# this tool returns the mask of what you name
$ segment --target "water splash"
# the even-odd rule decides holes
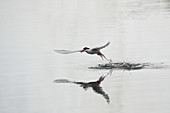
[[[147,69],[157,69],[166,68],[167,66],[162,63],[156,63],[158,64],[150,63],[136,63],[122,62],[115,63],[111,62],[103,64],[98,64],[97,66],[91,67],[87,67],[90,69],[119,69],[128,70],[132,70]]]

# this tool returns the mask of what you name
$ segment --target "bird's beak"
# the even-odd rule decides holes
[[[79,52],[84,52],[86,50],[82,50]]]

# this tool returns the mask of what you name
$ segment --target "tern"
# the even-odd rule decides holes
[[[106,47],[111,43],[109,41],[108,43],[102,46],[98,47],[91,48],[87,47],[85,47],[81,50],[72,51],[68,50],[53,50],[56,52],[62,54],[69,54],[77,52],[82,52],[80,53],[86,52],[88,54],[92,55],[96,54],[102,58],[103,59],[109,60],[104,56],[105,55],[101,53],[100,50]]]

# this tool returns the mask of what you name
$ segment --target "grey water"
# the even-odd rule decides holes
[[[65,55],[58,54],[52,50],[57,49],[80,50],[85,46],[92,47],[101,46],[110,41],[110,45],[102,50],[103,54],[114,62],[127,62],[140,63],[161,64],[170,65],[170,2],[169,0],[18,0],[7,1],[3,0],[0,3],[0,78],[0,113],[170,113],[170,68],[130,70],[95,70],[87,68],[95,65],[107,63],[107,61],[103,60],[97,55],[88,55],[84,53],[77,53]],[[109,105],[102,95],[95,93],[92,88],[84,89],[75,84],[62,84],[52,82],[57,79],[86,82],[96,81],[101,76],[107,76],[100,85],[109,97]]]

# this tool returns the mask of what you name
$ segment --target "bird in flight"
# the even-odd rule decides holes
[[[56,52],[62,54],[69,54],[79,52],[84,53],[82,52],[86,52],[86,53],[91,55],[96,54],[102,58],[103,59],[105,59],[109,61],[110,60],[106,58],[100,51],[102,49],[106,47],[111,43],[109,41],[108,43],[104,45],[99,47],[89,48],[90,47],[85,47],[81,50],[72,51],[68,50],[53,50]]]
[[[98,80],[90,82],[80,82],[72,81],[65,79],[57,79],[53,81],[56,83],[72,83],[80,85],[80,87],[81,87],[86,90],[91,87],[94,91],[96,93],[101,95],[105,98],[108,103],[110,102],[110,98],[109,98],[108,94],[105,93],[100,85],[103,80],[104,80],[107,75],[105,76],[101,76]]]

